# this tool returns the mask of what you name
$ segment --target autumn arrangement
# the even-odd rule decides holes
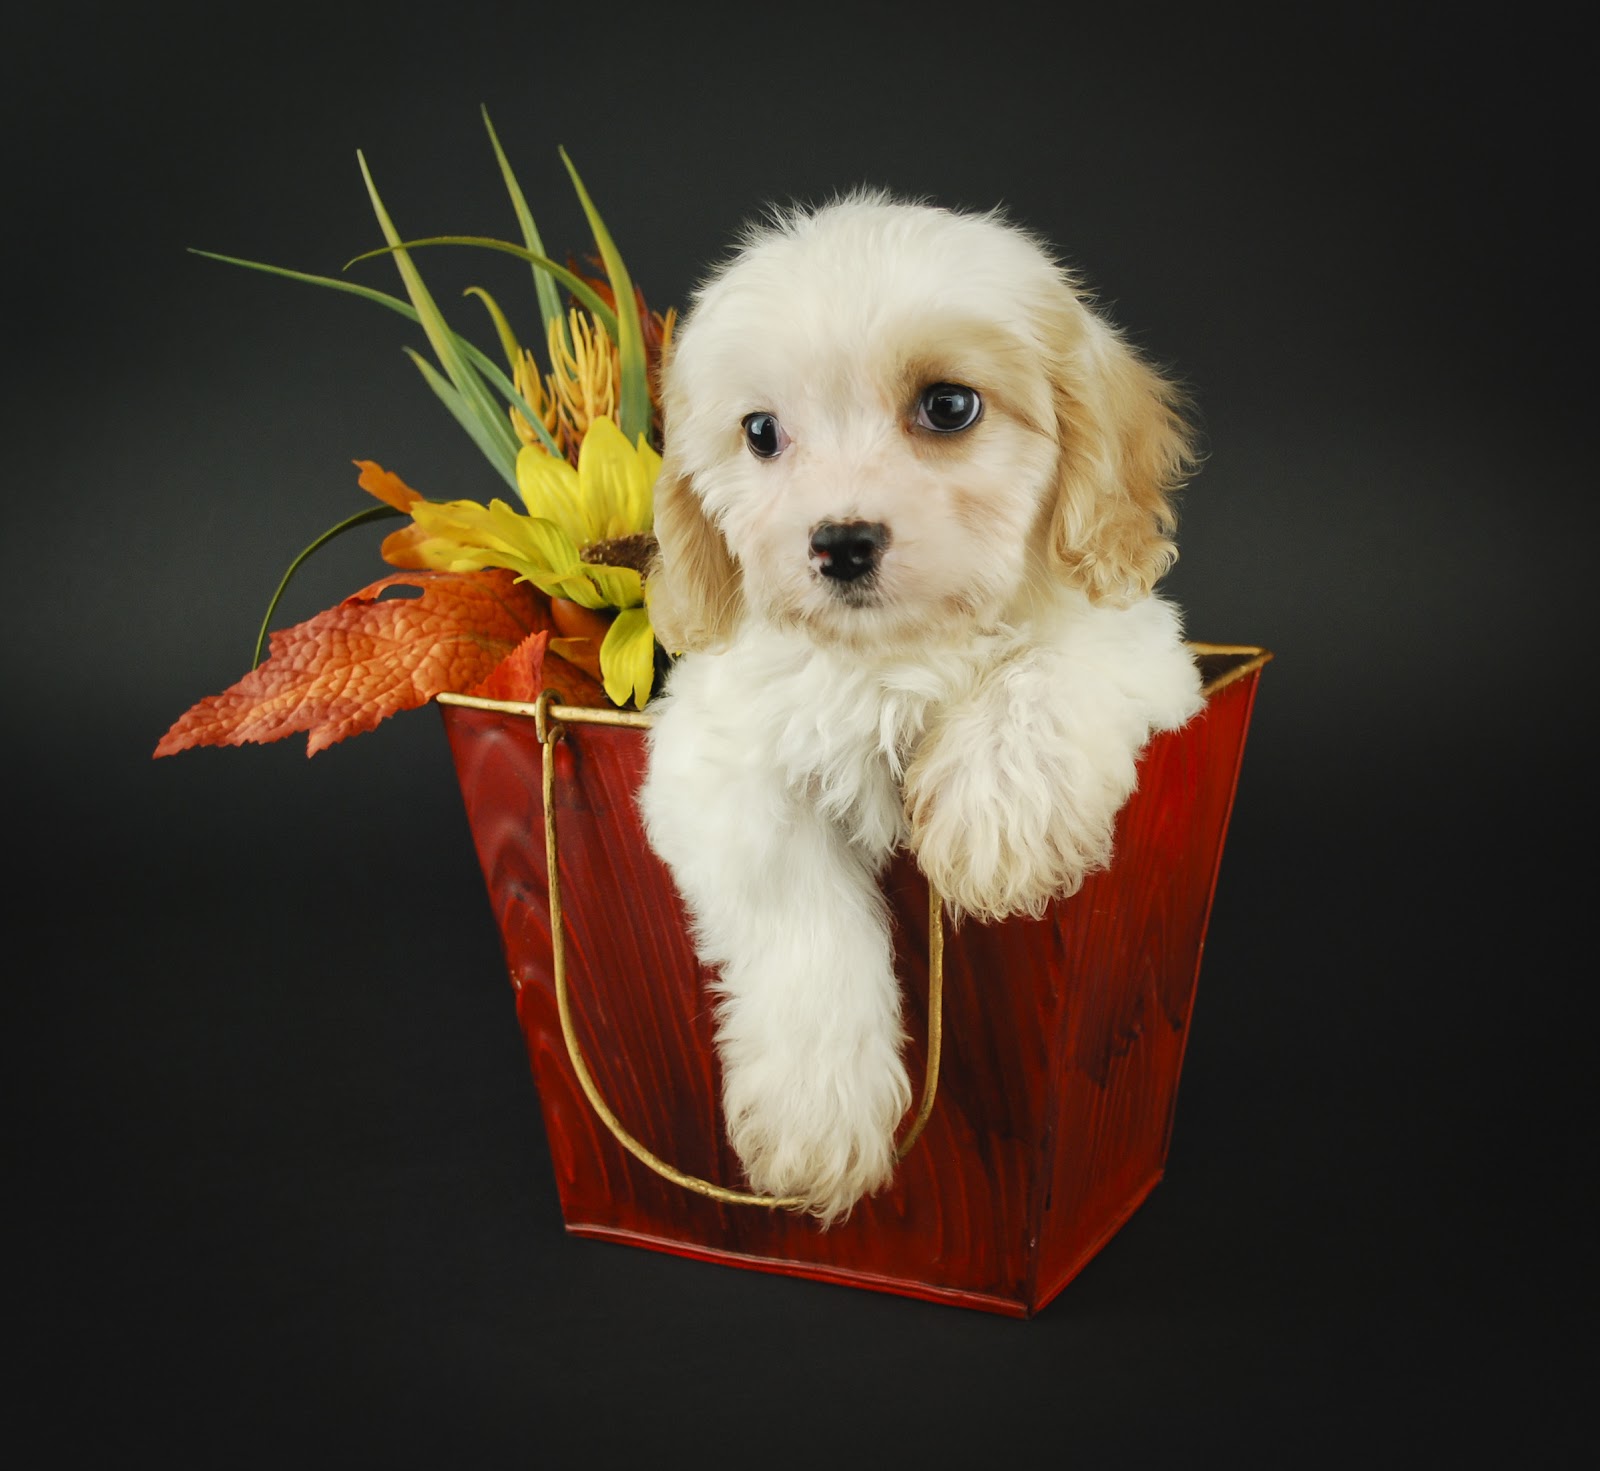
[[[309,755],[446,692],[527,701],[553,686],[567,705],[643,708],[667,662],[651,624],[646,570],[653,552],[652,488],[660,468],[661,422],[656,372],[677,315],[650,311],[565,149],[561,156],[593,234],[595,255],[562,264],[551,258],[487,112],[483,118],[520,233],[520,242],[467,235],[403,240],[382,200],[364,157],[358,162],[385,244],[349,264],[386,256],[398,267],[404,298],[357,283],[200,250],[197,255],[364,298],[420,325],[432,356],[406,348],[425,382],[504,482],[507,493],[487,500],[431,500],[374,460],[357,460],[357,485],[375,500],[326,531],[294,558],[268,605],[250,671],[229,688],[200,700],[174,723],[155,748],[158,758],[199,746],[234,746],[305,734]],[[501,303],[480,286],[468,288],[493,328],[499,360],[452,327],[425,283],[413,253],[450,245],[511,254],[531,267],[538,350],[526,344]],[[387,519],[406,522],[383,538],[380,555],[395,570],[306,621],[273,631],[272,620],[294,572],[320,547],[354,529]]]

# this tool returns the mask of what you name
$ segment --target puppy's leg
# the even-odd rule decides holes
[[[1039,914],[1051,899],[1076,892],[1087,875],[1110,864],[1116,816],[1135,788],[1137,760],[1153,729],[1179,725],[1199,707],[1198,679],[1188,655],[1175,645],[1148,659],[1134,678],[1125,664],[1048,649],[1027,648],[982,676],[968,693],[937,716],[907,769],[904,791],[911,845],[923,871],[956,912],[992,921],[1014,913]]]
[[[906,807],[917,863],[954,912],[992,921],[1013,913],[1039,914],[1052,897],[1076,892],[1086,874],[1109,863],[1114,816],[1133,787],[1134,761],[1125,749],[1109,764],[1088,757],[1052,709],[1020,710],[1000,681],[989,680],[942,717],[923,742],[906,776]]]
[[[738,750],[735,734],[669,703],[652,736],[652,762],[640,800],[651,841],[669,866],[692,917],[701,961],[716,970],[718,1043],[728,1135],[755,1190],[799,1199],[826,1224],[843,1216],[859,1198],[887,1184],[895,1166],[893,1134],[911,1096],[901,1053],[900,1005],[887,918],[876,880],[876,859],[852,844],[771,768]]]

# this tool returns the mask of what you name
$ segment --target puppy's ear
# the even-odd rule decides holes
[[[1049,315],[1055,350],[1051,366],[1060,450],[1056,496],[1048,532],[1050,556],[1097,601],[1122,604],[1147,594],[1175,561],[1176,495],[1197,460],[1194,434],[1185,418],[1182,391],[1147,364],[1107,325],[1074,298],[1055,302]]]
[[[672,653],[702,650],[716,645],[731,633],[742,603],[740,576],[721,534],[708,519],[689,477],[676,466],[669,452],[654,490],[654,530],[660,548],[648,575],[649,605],[652,624],[662,645]]]

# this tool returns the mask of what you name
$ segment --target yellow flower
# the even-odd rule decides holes
[[[661,460],[642,438],[637,447],[630,446],[613,418],[604,417],[594,420],[581,445],[577,468],[537,446],[527,446],[518,456],[516,467],[519,492],[530,514],[541,515],[558,523],[580,544],[649,530],[652,524],[651,488]]]
[[[590,316],[575,309],[570,312],[565,333],[559,320],[550,321],[546,340],[553,372],[547,376],[549,396],[557,411],[568,443],[581,443],[591,425],[603,417],[616,417],[620,380],[619,352],[605,331]]]
[[[529,349],[518,349],[513,364],[513,383],[517,392],[537,414],[541,423],[553,436],[560,428],[559,405],[545,394],[535,355]],[[537,432],[519,407],[510,405],[508,411],[514,431],[522,445],[532,445],[540,442]]]
[[[513,385],[565,453],[575,457],[590,426],[599,419],[617,417],[621,375],[618,349],[592,315],[573,309],[566,320],[552,319],[548,325],[547,348],[554,371],[541,377],[535,355],[526,348],[515,349],[512,361]],[[514,404],[508,408],[513,429],[522,445],[539,445],[542,440],[521,409]]]
[[[602,643],[599,655],[603,685],[609,698],[621,707],[631,696],[641,710],[647,704],[654,678],[656,641],[647,609],[640,607],[619,611]]]
[[[599,651],[602,676],[608,696],[620,705],[632,698],[642,707],[648,699],[654,673],[654,637],[645,603],[642,570],[652,539],[652,489],[662,462],[643,437],[631,447],[612,418],[594,418],[582,440],[577,468],[536,446],[524,446],[515,465],[525,514],[497,499],[488,505],[468,500],[439,503],[418,500],[409,507],[413,524],[385,540],[383,554],[393,565],[455,571],[505,567],[554,597],[567,598],[587,608],[619,610]]]

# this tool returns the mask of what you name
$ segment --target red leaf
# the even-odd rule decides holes
[[[309,756],[351,735],[370,730],[391,714],[420,706],[442,691],[466,691],[479,683],[529,635],[551,627],[543,597],[507,571],[492,569],[472,573],[404,572],[381,579],[306,622],[271,634],[269,660],[222,693],[202,699],[174,724],[154,750],[158,758],[200,745],[224,746],[273,741],[304,731]],[[393,588],[421,588],[417,597],[383,597]]]
[[[492,670],[482,683],[466,693],[492,699],[534,703],[547,687],[555,687],[563,704],[600,708],[609,707],[612,703],[597,680],[560,657],[554,650],[549,629],[542,629],[528,636]]]

